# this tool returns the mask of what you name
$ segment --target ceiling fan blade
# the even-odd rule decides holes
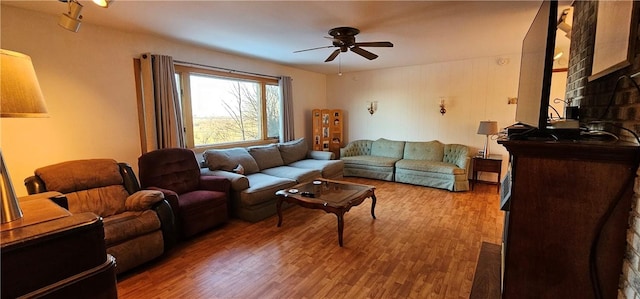
[[[314,50],[321,49],[335,47],[333,46],[323,46],[321,47],[312,48],[301,50],[295,51],[292,53],[297,53],[302,52]]]
[[[390,42],[358,42],[353,45],[360,47],[393,47],[394,45]]]
[[[341,51],[340,49],[336,49],[325,61],[325,62],[329,62],[334,60],[338,55]]]
[[[353,46],[355,47],[351,47],[351,51],[364,57],[370,60],[376,59],[378,56],[378,55],[358,47],[359,46]]]

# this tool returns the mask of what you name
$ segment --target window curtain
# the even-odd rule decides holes
[[[143,153],[157,149],[177,147],[185,148],[185,143],[181,110],[175,79],[175,70],[172,56],[146,54],[142,54],[141,59],[142,103],[141,107],[142,115],[141,126],[143,126],[142,133],[142,147]]]
[[[281,97],[281,123],[280,142],[285,142],[293,140],[295,137],[294,132],[293,121],[294,123],[293,116],[292,83],[292,78],[287,76],[283,76],[279,78],[279,85]]]

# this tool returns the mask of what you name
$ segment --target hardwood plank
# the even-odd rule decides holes
[[[479,256],[471,293],[469,299],[495,299],[500,298],[501,293],[500,286],[501,264],[501,247],[500,245],[483,242]]]
[[[376,219],[371,218],[369,200],[345,213],[344,248],[337,245],[337,221],[335,215],[295,206],[283,211],[283,226],[276,227],[278,217],[274,216],[255,224],[234,219],[224,226],[200,235],[180,244],[165,256],[118,278],[119,298],[456,298],[469,298],[482,242],[500,243],[503,213],[499,209],[499,200],[493,185],[477,185],[474,191],[456,192],[403,184],[358,178],[344,178],[348,181],[376,186]]]

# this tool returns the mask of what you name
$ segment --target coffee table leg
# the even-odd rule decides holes
[[[343,247],[343,233],[344,221],[343,216],[344,218],[344,213],[337,213],[336,216],[337,216],[338,224],[338,228],[339,246],[342,247]]]
[[[281,227],[282,221],[282,213],[281,209],[282,203],[282,199],[280,198],[278,198],[276,202],[276,205],[278,217],[278,222],[277,227]]]
[[[372,194],[371,199],[372,199],[371,214],[374,220],[375,218],[376,220],[376,217],[374,213],[376,202],[377,200],[375,194]]]

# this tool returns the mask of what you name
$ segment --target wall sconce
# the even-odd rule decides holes
[[[377,101],[372,101],[367,104],[367,109],[371,116],[372,115],[377,111]]]
[[[441,115],[444,115],[446,112],[445,105],[445,101],[444,97],[441,97],[440,100],[440,111]]]

